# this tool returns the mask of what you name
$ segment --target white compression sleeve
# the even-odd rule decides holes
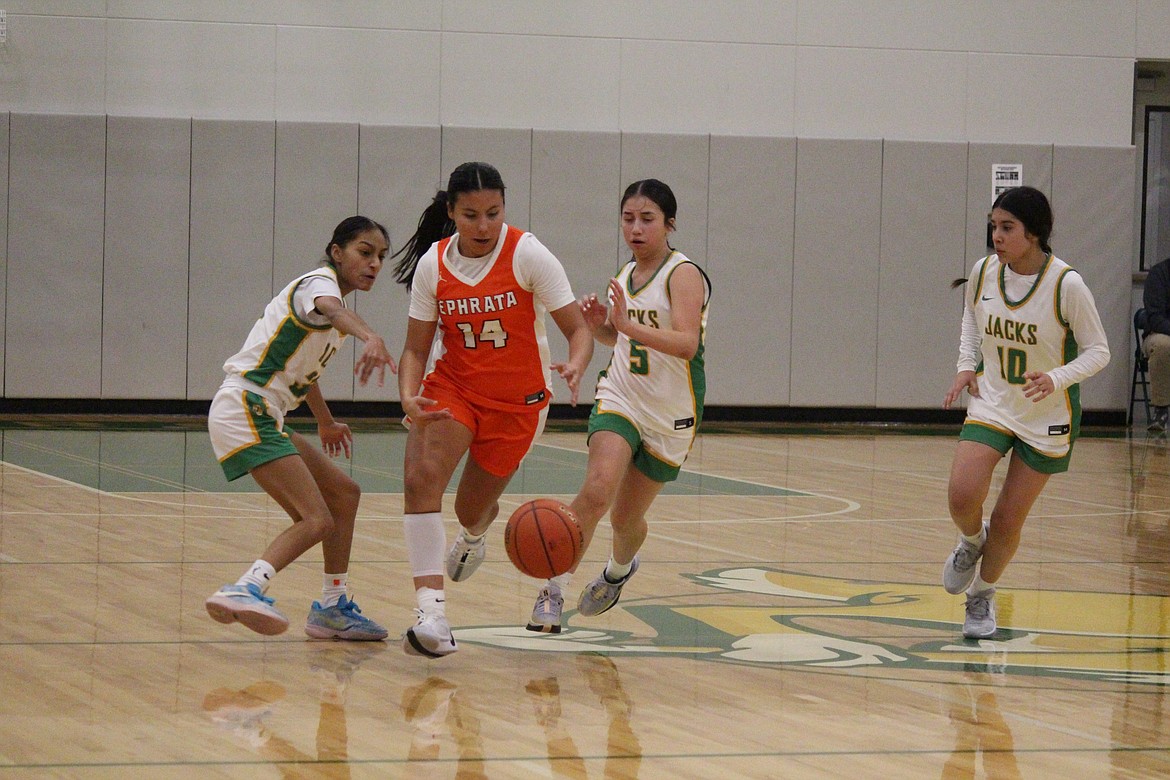
[[[444,574],[444,558],[446,551],[446,541],[441,512],[404,514],[404,534],[413,577]]]

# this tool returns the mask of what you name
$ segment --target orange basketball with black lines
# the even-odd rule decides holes
[[[538,498],[524,503],[516,509],[506,524],[504,539],[505,549],[512,563],[524,574],[539,579],[546,579],[568,572],[577,561],[583,546],[582,530],[570,508],[561,501],[548,498]]]

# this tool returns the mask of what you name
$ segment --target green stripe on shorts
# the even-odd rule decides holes
[[[259,442],[236,452],[220,462],[228,482],[239,478],[250,472],[253,468],[289,455],[300,455],[287,434],[277,427],[276,420],[267,413],[267,403],[264,397],[246,391],[245,396],[248,414],[259,437]]]
[[[588,422],[588,436],[602,429],[616,433],[626,440],[633,452],[633,464],[642,473],[651,480],[662,483],[673,482],[680,474],[680,466],[676,466],[663,461],[647,451],[643,445],[640,433],[635,425],[623,415],[610,412],[599,412],[595,403]]]
[[[1064,456],[1058,457],[1047,456],[1021,440],[1013,434],[1001,431],[983,424],[968,422],[964,423],[958,439],[978,442],[991,447],[1002,454],[1006,454],[1010,450],[1014,451],[1024,463],[1037,472],[1048,474],[1062,473],[1068,470],[1071,457],[1072,445]]]

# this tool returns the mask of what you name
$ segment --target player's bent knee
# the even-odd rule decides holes
[[[643,539],[648,533],[648,525],[644,517],[631,517],[611,516],[611,525],[615,533],[618,533],[633,538],[640,535]]]
[[[331,515],[307,519],[304,521],[311,533],[314,539],[319,542],[329,537],[335,532],[336,525]]]
[[[343,516],[355,514],[361,498],[361,487],[354,481],[347,477],[345,479],[323,485],[321,491],[329,510],[336,516]]]
[[[362,491],[360,485],[355,481],[347,477],[345,481],[339,486],[339,497],[345,502],[356,506],[360,501]]]
[[[446,486],[445,482],[437,471],[419,466],[407,470],[404,476],[404,491],[406,495],[414,497],[423,497],[435,494],[441,497],[442,493]]]
[[[948,493],[948,506],[952,516],[965,516],[976,511],[981,511],[984,495],[981,490],[975,490],[952,486]]]
[[[602,486],[586,483],[574,501],[574,505],[578,510],[579,514],[588,517],[601,517],[609,508],[610,503],[608,491]]]

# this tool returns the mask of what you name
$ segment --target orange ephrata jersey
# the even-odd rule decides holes
[[[446,266],[445,257],[450,238],[443,239],[438,245],[439,275],[436,290],[436,299],[443,350],[433,366],[433,373],[446,379],[467,393],[469,400],[500,409],[521,408],[531,410],[546,406],[550,398],[545,369],[549,359],[543,316],[543,306],[539,306],[532,292],[522,288],[516,277],[513,264],[517,244],[524,232],[508,225],[503,245],[491,269],[474,286],[463,282]]]

